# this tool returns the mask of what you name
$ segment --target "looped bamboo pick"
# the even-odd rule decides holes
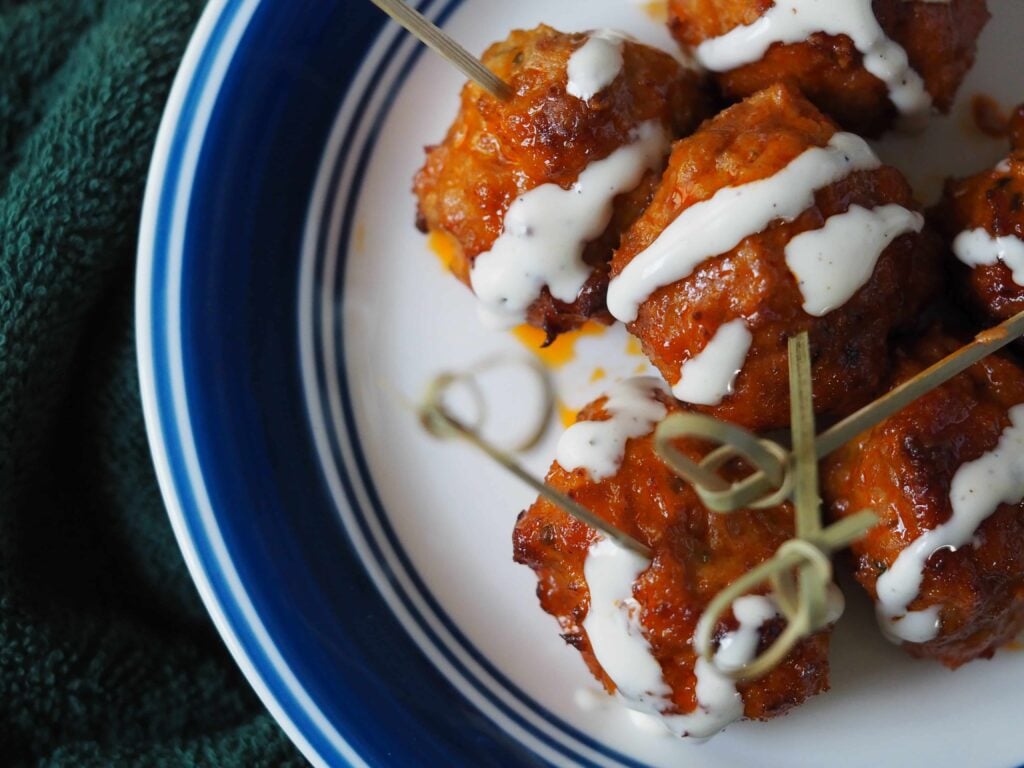
[[[791,499],[794,505],[796,536],[781,546],[775,555],[716,595],[699,620],[693,643],[698,653],[726,676],[746,680],[759,678],[778,665],[802,639],[824,628],[830,621],[827,592],[832,588],[831,555],[861,537],[877,523],[877,515],[868,509],[824,528],[821,521],[817,461],[860,433],[866,431],[992,353],[1024,335],[1024,312],[979,335],[974,341],[815,438],[809,339],[806,332],[789,340],[793,451],[741,428],[696,413],[676,414],[661,422],[655,432],[656,450],[664,462],[692,485],[709,510],[724,513],[775,506]],[[435,380],[418,412],[426,429],[439,438],[463,438],[566,512],[650,560],[652,549],[526,472],[509,454],[483,439],[478,432],[484,417],[481,409],[479,425],[469,426],[451,414],[444,405],[444,394],[457,383],[473,384],[473,373],[444,375]],[[770,648],[742,668],[732,669],[717,666],[713,646],[714,630],[736,600],[766,583],[788,626]],[[695,463],[672,444],[683,437],[719,443],[719,447]],[[752,466],[752,474],[734,484],[717,472],[736,458]],[[548,399],[542,417],[549,424],[555,400],[547,372],[534,362],[531,366],[543,380]]]

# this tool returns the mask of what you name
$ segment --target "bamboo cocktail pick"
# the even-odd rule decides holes
[[[377,6],[423,43],[456,67],[471,80],[498,99],[505,100],[511,98],[513,92],[510,86],[486,67],[462,46],[421,14],[401,0],[370,0]]]
[[[780,663],[799,641],[829,625],[828,592],[832,584],[831,554],[851,544],[877,524],[877,515],[868,509],[823,528],[818,483],[818,460],[956,376],[977,362],[1024,335],[1024,312],[977,336],[975,340],[815,438],[809,337],[805,332],[789,340],[792,450],[731,424],[695,412],[676,413],[659,423],[654,434],[656,452],[669,467],[692,485],[707,508],[722,514],[794,503],[796,536],[782,545],[771,559],[754,568],[713,598],[699,621],[693,643],[698,653],[727,676],[745,680],[760,678]],[[455,418],[443,405],[445,391],[457,383],[473,384],[471,373],[442,375],[432,384],[419,412],[422,423],[435,437],[465,439],[564,511],[650,560],[652,549],[531,475],[507,453],[480,437],[479,430]],[[767,585],[788,625],[775,642],[749,664],[739,669],[717,667],[713,645],[713,633],[736,599]],[[696,463],[679,450],[675,441],[688,438],[720,445]],[[739,482],[726,481],[717,471],[738,458],[754,471]],[[545,370],[534,365],[548,396],[543,418],[549,424],[554,402],[553,388]]]

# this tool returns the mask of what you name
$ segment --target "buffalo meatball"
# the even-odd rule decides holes
[[[887,379],[889,336],[913,320],[939,282],[937,238],[922,231],[923,221],[906,180],[898,170],[881,164],[861,138],[842,133],[795,90],[778,84],[717,115],[674,148],[666,172],[650,206],[625,234],[613,260],[609,308],[639,338],[647,355],[669,381],[677,397],[717,416],[753,429],[776,429],[789,425],[788,338],[806,330],[811,337],[816,413],[840,417],[869,402]]]
[[[879,513],[882,522],[853,546],[856,578],[874,600],[885,633],[915,656],[933,658],[952,668],[979,657],[990,657],[996,649],[1015,638],[1024,625],[1024,447],[1024,371],[1004,357],[991,356],[840,449],[823,463],[823,489],[832,518],[841,518],[869,508]],[[959,347],[958,342],[933,332],[899,360],[894,383],[905,381]]]
[[[690,131],[704,115],[706,102],[698,76],[665,53],[610,33],[566,34],[544,26],[528,31],[516,31],[487,50],[482,61],[512,87],[511,99],[498,100],[470,81],[463,89],[460,110],[443,143],[427,149],[427,161],[414,180],[420,230],[445,233],[456,246],[450,269],[477,294],[486,317],[505,325],[526,321],[545,330],[549,341],[591,318],[610,323],[605,306],[609,259],[622,231],[642,210],[661,172],[671,138]]]
[[[900,0],[843,0],[835,2],[792,0],[670,0],[670,26],[675,37],[712,71],[727,98],[743,98],[775,82],[786,82],[798,87],[820,108],[848,129],[866,135],[877,135],[891,125],[900,114],[919,122],[931,106],[948,113],[960,83],[974,62],[977,38],[989,17],[985,0],[952,0],[948,3]]]
[[[680,735],[707,737],[740,717],[762,720],[778,716],[828,687],[828,630],[801,641],[778,667],[759,680],[736,684],[720,675],[713,666],[697,658],[692,642],[697,622],[713,597],[743,574],[772,557],[779,546],[795,534],[792,506],[722,515],[707,511],[692,488],[657,458],[652,434],[656,421],[682,408],[651,378],[621,382],[605,397],[586,407],[559,443],[557,459],[547,476],[547,483],[653,549],[652,562],[634,555],[542,498],[520,515],[514,533],[515,560],[535,570],[541,607],[558,619],[564,640],[579,651],[589,668],[610,694],[617,691],[633,706],[664,715],[664,724]],[[738,600],[715,634],[720,655],[740,627],[756,633],[758,649],[763,652],[785,627],[771,597],[752,595]],[[656,661],[655,680],[644,680],[622,670],[621,641]],[[617,593],[608,594],[616,547],[622,555],[638,560]],[[627,612],[634,640],[622,637],[602,615],[618,606]],[[702,455],[699,445],[681,440],[677,446],[696,460]],[[709,691],[721,682],[719,696],[699,694],[698,681]],[[750,657],[730,660],[730,664],[750,663]]]
[[[959,282],[973,310],[993,320],[1004,320],[1024,310],[1024,106],[1016,111],[1011,123],[1012,153],[995,167],[965,179],[947,181],[943,200],[933,214],[936,224],[947,237],[957,259],[956,270],[965,278]]]

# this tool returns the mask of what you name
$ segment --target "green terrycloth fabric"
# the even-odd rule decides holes
[[[174,541],[155,482],[142,423],[135,362],[132,305],[135,247],[145,176],[161,112],[178,62],[201,9],[200,0],[0,0],[0,765],[281,766],[303,763],[238,673],[201,606]]]

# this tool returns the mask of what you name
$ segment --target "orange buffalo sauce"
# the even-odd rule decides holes
[[[451,271],[457,257],[457,242],[454,237],[446,232],[438,230],[432,230],[428,237],[428,247],[435,254],[442,265],[445,269]]]
[[[971,102],[971,113],[974,125],[980,132],[992,138],[1003,138],[1009,135],[1010,125],[1010,118],[999,102],[989,95],[980,93],[973,96]]]
[[[667,0],[650,0],[641,4],[641,7],[648,16],[655,21],[661,23],[667,23],[669,16]]]
[[[577,411],[561,401],[558,401],[558,408],[559,420],[563,427],[567,429],[572,426],[577,422]]]
[[[546,334],[543,330],[527,325],[520,325],[511,332],[523,345],[529,349],[547,366],[551,368],[560,368],[575,359],[575,346],[579,339],[589,336],[598,336],[605,332],[606,326],[593,322],[588,322],[577,330],[561,334],[556,340],[546,347],[542,346],[546,338]]]

